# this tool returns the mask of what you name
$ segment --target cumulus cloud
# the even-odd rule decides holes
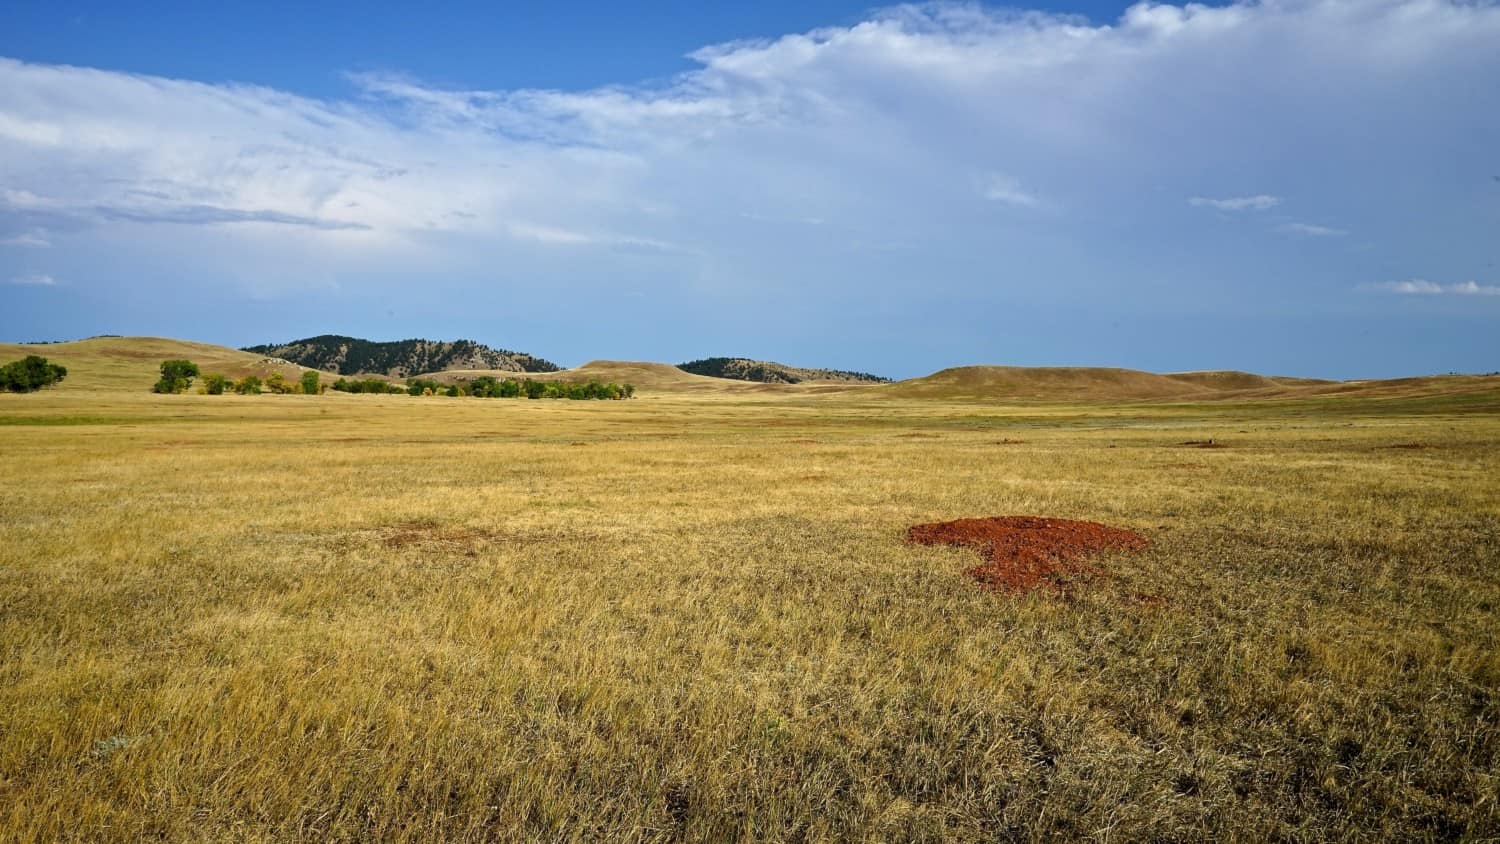
[[[44,274],[26,274],[11,277],[8,282],[13,285],[34,286],[54,286],[57,282],[52,276]]]
[[[1251,196],[1216,199],[1196,197],[1190,199],[1189,204],[1196,207],[1208,207],[1222,211],[1266,210],[1279,205],[1281,201],[1278,197],[1263,194]]]
[[[1500,132],[1500,92],[1472,80],[1500,78],[1500,6],[1440,0],[1293,0],[1223,6],[1138,4],[1111,23],[965,4],[903,5],[849,25],[698,49],[694,69],[655,85],[619,84],[584,91],[448,89],[394,72],[351,75],[348,96],[321,99],[249,84],[222,84],[0,59],[0,232],[46,231],[67,244],[69,286],[170,285],[172,273],[269,296],[302,294],[310,277],[357,298],[369,284],[428,286],[435,277],[473,299],[499,304],[519,291],[578,294],[627,289],[670,294],[682,322],[733,312],[722,299],[827,308],[856,295],[884,303],[890,315],[939,296],[1002,310],[1010,301],[1109,301],[1140,310],[1189,298],[1225,307],[1312,295],[1342,302],[1347,291],[1277,253],[1293,244],[1239,246],[1183,234],[1212,216],[1183,206],[1246,216],[1278,207],[1294,185],[1298,204],[1377,242],[1360,277],[1378,277],[1382,266],[1433,266],[1421,228],[1443,233],[1444,259],[1477,262],[1487,234],[1461,174],[1491,173],[1492,149],[1452,141]],[[0,250],[0,276],[24,272],[21,250]],[[1330,237],[1342,230],[1287,222],[1286,233]],[[1201,268],[1227,267],[1210,290]],[[1358,154],[1351,154],[1348,126],[1361,127]]]
[[[1472,296],[1500,296],[1500,286],[1492,285],[1482,285],[1473,280],[1447,284],[1441,284],[1422,279],[1381,282],[1361,285],[1361,291],[1405,295],[1434,296],[1445,295]]]

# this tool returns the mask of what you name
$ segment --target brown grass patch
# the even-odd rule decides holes
[[[1086,557],[1112,550],[1140,551],[1150,542],[1138,533],[1093,522],[1028,516],[1001,516],[916,525],[907,531],[907,541],[916,544],[970,547],[978,550],[985,561],[964,572],[986,587],[1014,595],[1042,588],[1065,593],[1073,577],[1094,571],[1086,562]]]

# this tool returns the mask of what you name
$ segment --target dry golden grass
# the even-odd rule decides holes
[[[649,393],[626,403],[347,396],[169,396],[77,389],[0,397],[0,836],[11,840],[503,840],[1486,839],[1500,835],[1497,785],[1500,581],[1500,412],[1489,398],[1103,406],[920,402],[847,393]],[[966,551],[903,545],[901,531],[913,523],[995,513],[1094,519],[1146,533],[1151,550],[1100,562],[1106,574],[1063,597],[997,598],[965,581]],[[1212,437],[1225,449],[1181,446]]]

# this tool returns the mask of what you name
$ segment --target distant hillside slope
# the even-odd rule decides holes
[[[711,377],[766,383],[794,384],[810,381],[829,381],[859,383],[888,383],[890,379],[862,372],[826,369],[793,367],[778,363],[741,358],[715,357],[679,364],[677,368],[693,374]]]
[[[188,359],[198,364],[203,374],[221,374],[236,379],[253,374],[264,379],[274,372],[281,372],[289,381],[298,378],[305,368],[269,356],[210,344],[164,338],[108,336],[68,342],[32,344],[0,344],[0,364],[29,355],[39,355],[68,368],[68,376],[54,389],[67,392],[87,390],[148,392],[160,375],[159,368],[162,361],[172,359]]]
[[[1248,390],[1271,389],[1292,386],[1323,386],[1339,383],[1321,379],[1268,376],[1239,371],[1212,370],[1171,373],[1164,376],[1185,383],[1216,390]]]
[[[248,347],[244,351],[287,360],[307,367],[341,375],[376,374],[400,378],[415,374],[455,369],[515,372],[552,372],[561,368],[551,362],[528,354],[492,348],[470,340],[438,341],[415,339],[387,342],[378,342],[338,335],[323,335],[282,344],[270,344]]]
[[[1267,376],[1235,371],[1212,371],[1160,374],[1120,368],[967,366],[942,370],[931,375],[903,381],[881,389],[886,395],[915,398],[944,399],[1005,399],[1072,402],[1241,400],[1351,396],[1370,398],[1408,398],[1487,394],[1495,396],[1500,388],[1500,376],[1432,376],[1398,379],[1338,382],[1319,379]]]
[[[903,381],[893,386],[892,390],[904,396],[931,398],[1005,398],[1059,400],[1123,399],[1152,399],[1182,397],[1208,392],[1207,387],[1148,372],[1119,368],[1069,367],[965,366],[946,369],[925,377]]]

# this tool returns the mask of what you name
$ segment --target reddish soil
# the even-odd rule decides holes
[[[1014,595],[1041,588],[1065,593],[1073,576],[1093,572],[1085,558],[1098,553],[1117,550],[1136,551],[1148,546],[1149,541],[1137,533],[1092,522],[1027,516],[1002,516],[917,525],[907,531],[907,541],[915,544],[971,547],[981,554],[983,562],[967,570],[967,574],[986,587]]]

